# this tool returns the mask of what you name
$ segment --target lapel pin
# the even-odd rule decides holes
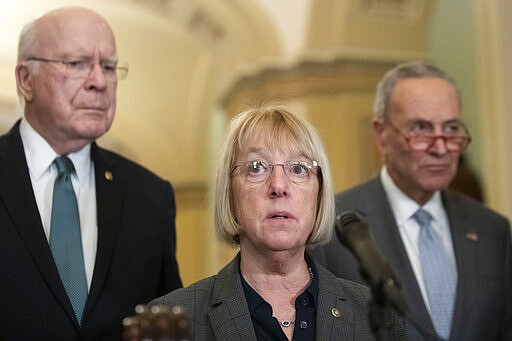
[[[466,238],[474,242],[478,241],[478,234],[475,232],[469,232],[467,233],[466,234]]]
[[[339,318],[341,315],[341,313],[338,308],[332,308],[331,312],[334,317]]]
[[[113,179],[113,174],[109,171],[105,171],[104,176],[107,181],[112,181]]]

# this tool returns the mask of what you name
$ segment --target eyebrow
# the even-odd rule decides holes
[[[449,119],[445,121],[439,122],[439,123],[424,119],[419,118],[417,119],[413,119],[406,122],[411,123],[418,123],[416,122],[425,123],[429,123],[434,125],[437,124],[446,125],[444,124],[457,123],[462,124],[464,123],[462,119],[457,118]]]
[[[94,59],[95,58],[91,55],[87,53],[83,53],[79,52],[80,53],[68,53],[56,54],[60,57],[57,57],[66,60],[81,60],[90,61]],[[98,60],[100,61],[118,62],[118,60],[117,55],[114,55],[110,56],[105,56]]]

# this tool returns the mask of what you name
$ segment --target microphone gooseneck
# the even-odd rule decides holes
[[[357,213],[351,211],[347,211],[338,216],[336,220],[335,232],[340,242],[351,251],[359,263],[361,275],[368,283],[374,294],[374,298],[382,304],[390,304],[401,314],[405,313],[406,307],[406,303],[404,298],[401,293],[399,284],[396,279],[389,264],[384,261],[377,248],[370,234],[369,229],[367,224],[363,222]]]

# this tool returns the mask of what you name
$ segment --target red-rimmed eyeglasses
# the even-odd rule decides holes
[[[425,151],[431,148],[437,139],[442,139],[445,143],[447,150],[453,152],[461,152],[465,150],[471,141],[471,137],[467,129],[462,121],[450,121],[443,124],[443,131],[447,131],[445,134],[439,135],[432,134],[433,129],[433,125],[431,122],[423,121],[414,122],[409,132],[405,133],[390,121],[387,122],[389,126],[405,140],[413,151]]]

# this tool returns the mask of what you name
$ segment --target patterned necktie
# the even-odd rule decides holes
[[[88,291],[83,256],[78,207],[76,198],[71,181],[71,175],[74,171],[74,167],[72,161],[65,156],[57,157],[54,162],[57,166],[58,174],[54,184],[50,237],[50,247],[62,281],[72,305],[79,323],[81,322],[82,315],[87,298]]]
[[[420,226],[420,231],[418,243],[423,279],[425,285],[431,313],[432,320],[437,333],[441,337],[446,340],[449,338],[451,326],[455,296],[456,288],[456,275],[451,267],[449,258],[443,245],[442,240],[431,225],[432,217],[428,212],[420,208],[413,216]]]

